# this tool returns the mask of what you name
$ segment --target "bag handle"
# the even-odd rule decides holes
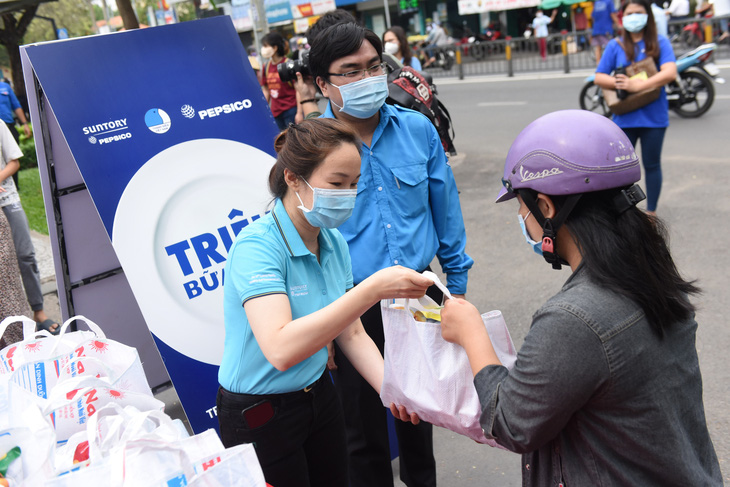
[[[25,341],[35,336],[36,332],[36,322],[30,318],[23,316],[11,316],[4,319],[0,323],[0,337],[4,334],[8,326],[17,322],[21,322],[23,326],[23,336]],[[43,334],[44,333],[49,336],[51,335],[44,330],[37,333]]]
[[[57,336],[55,336],[56,340],[48,355],[53,357],[56,349],[61,342],[72,322],[79,320],[83,320],[91,331],[98,337],[105,340],[106,336],[100,327],[93,321],[82,315],[77,315],[70,318],[63,323]]]
[[[440,280],[438,276],[434,273],[430,271],[425,271],[421,273],[425,277],[433,281],[434,285],[449,299],[454,299],[452,295],[448,289]],[[404,305],[405,310],[410,310],[410,299],[406,297]]]
[[[432,280],[439,290],[441,290],[445,296],[449,299],[454,299],[452,295],[446,286],[442,283],[437,275],[431,271],[425,271],[421,274],[425,277]]]
[[[99,326],[94,322],[88,318],[82,315],[77,315],[72,317],[65,321],[62,325],[58,336],[62,336],[66,331],[73,321],[81,320],[84,321],[90,330],[94,332],[99,338],[106,338],[105,334]]]

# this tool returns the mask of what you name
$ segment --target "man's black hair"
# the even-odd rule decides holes
[[[317,35],[311,45],[309,65],[313,79],[320,77],[328,80],[328,74],[331,64],[341,58],[352,54],[358,51],[364,41],[368,41],[373,47],[382,61],[382,42],[375,33],[353,22],[333,24]]]
[[[309,27],[305,35],[310,46],[312,46],[317,35],[318,35],[329,27],[336,24],[341,23],[356,22],[355,18],[350,12],[339,8],[324,14],[318,19],[316,23]]]

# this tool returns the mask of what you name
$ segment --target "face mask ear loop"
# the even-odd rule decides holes
[[[343,102],[343,106],[340,106],[333,101],[331,97],[328,98],[328,99],[330,103],[331,103],[335,106],[340,110],[342,110],[344,106],[344,104]],[[331,83],[330,81],[327,81],[327,83],[336,88],[340,91],[340,87]]]
[[[304,205],[302,200],[298,193],[298,192],[295,191],[295,195],[296,195],[300,202],[300,204],[299,208],[306,212],[312,211],[310,210],[312,209],[307,209]],[[312,206],[314,207],[314,188],[312,188],[310,184],[306,181],[306,179],[300,176],[300,180],[301,178],[313,192],[313,202]]]
[[[557,270],[561,270],[561,264],[566,263],[556,252],[556,246],[557,232],[574,208],[583,194],[575,194],[568,197],[564,206],[560,210],[554,219],[545,218],[538,207],[534,191],[529,190],[520,192],[520,195],[527,206],[543,229],[542,247],[543,255],[546,261],[552,265],[553,269]]]

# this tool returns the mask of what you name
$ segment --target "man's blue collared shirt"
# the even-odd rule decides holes
[[[357,188],[357,198],[353,214],[339,229],[349,245],[355,284],[359,283],[377,271],[393,265],[399,265],[420,271],[426,268],[436,255],[447,278],[450,291],[459,294],[466,293],[467,275],[474,261],[465,253],[466,236],[456,184],[437,131],[425,116],[412,110],[384,104],[379,111],[380,120],[373,135],[371,146],[362,144],[361,176]],[[322,117],[335,118],[329,104]]]
[[[4,82],[0,82],[0,119],[7,123],[14,123],[14,110],[21,107],[19,102],[10,85]]]
[[[224,301],[225,345],[218,378],[223,388],[236,393],[259,394],[285,393],[304,388],[321,377],[328,358],[326,347],[283,372],[274,368],[264,355],[253,333],[243,305],[249,300],[272,294],[284,294],[288,296],[293,320],[308,315],[331,304],[353,286],[350,259],[346,243],[337,230],[322,228],[319,235],[320,260],[308,250],[281,201],[277,199],[274,210],[241,231],[229,252],[225,270]]]

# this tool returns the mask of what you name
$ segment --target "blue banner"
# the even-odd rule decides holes
[[[271,198],[267,189],[268,173],[274,161],[273,141],[278,130],[229,16],[210,19],[23,47],[74,157],[147,324],[154,337],[192,427],[197,432],[217,426],[215,407],[218,367],[222,353],[224,336],[222,306],[223,271],[229,247],[242,228],[266,213]]]
[[[289,0],[265,0],[264,5],[268,24],[292,20],[293,17]]]

